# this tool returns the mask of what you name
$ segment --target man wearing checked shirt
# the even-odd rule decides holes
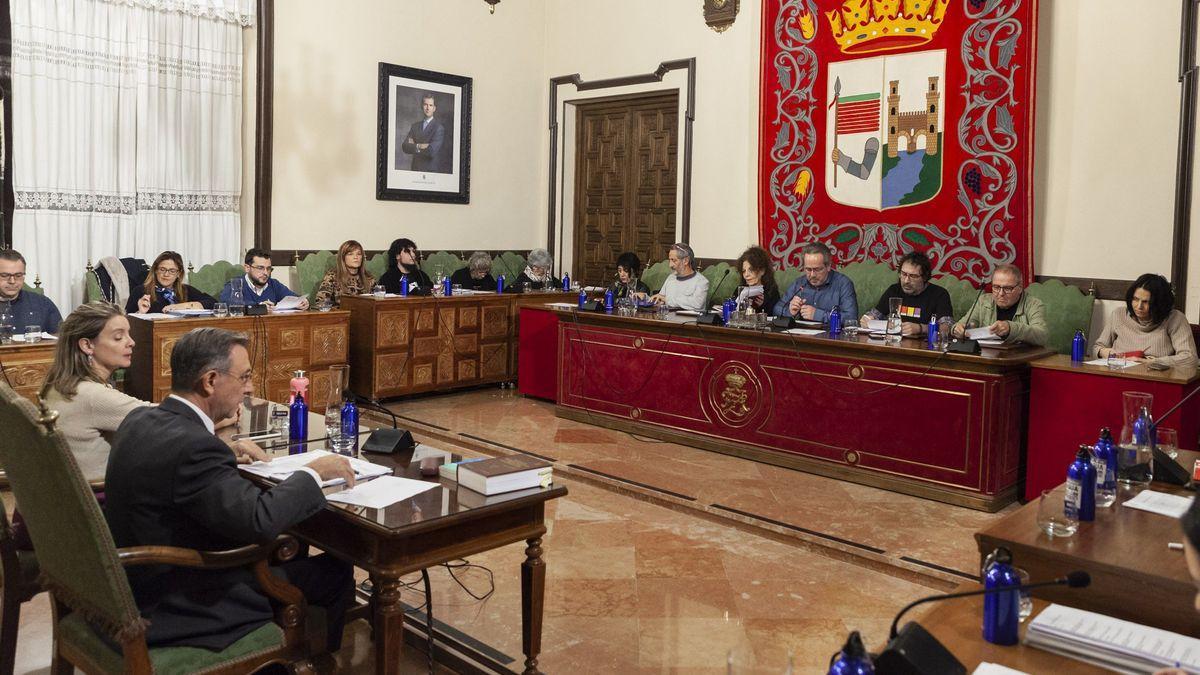
[[[803,275],[793,283],[773,309],[776,316],[789,316],[810,321],[827,322],[830,311],[836,306],[842,317],[852,319],[858,316],[857,300],[853,281],[831,268],[831,252],[824,243],[809,243],[802,249]]]

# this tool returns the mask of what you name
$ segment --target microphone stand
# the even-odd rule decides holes
[[[908,604],[896,615],[891,626],[889,634],[889,640],[896,638],[898,632],[897,628],[900,620],[906,613],[917,606],[931,602],[952,599],[982,595],[987,595],[1009,591],[1021,591],[1050,586],[1061,585],[1071,585],[1071,581],[1067,576],[1049,581],[1027,584],[1000,586],[994,588],[937,595],[919,599]]]
[[[1165,472],[1160,478],[1164,482],[1185,487],[1192,490],[1196,489],[1195,482],[1191,481],[1189,473],[1186,469],[1164,452],[1157,447],[1157,430],[1160,423],[1180,408],[1200,391],[1198,386],[1182,398],[1157,420],[1149,426],[1147,442],[1151,449],[1154,464],[1163,468]]]

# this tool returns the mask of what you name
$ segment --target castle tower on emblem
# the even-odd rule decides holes
[[[940,131],[938,123],[939,83],[940,77],[931,75],[928,79],[928,88],[925,95],[926,105],[923,111],[900,112],[899,80],[891,80],[889,84],[888,107],[888,135],[887,139],[888,157],[894,159],[898,157],[899,139],[902,135],[906,140],[906,151],[910,153],[918,151],[917,138],[922,136],[925,141],[925,151],[932,156],[938,154],[938,139]]]

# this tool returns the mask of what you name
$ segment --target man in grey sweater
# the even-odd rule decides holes
[[[668,276],[660,290],[650,298],[653,302],[675,308],[700,312],[704,312],[709,288],[709,281],[694,270],[694,253],[689,245],[682,243],[676,243],[670,249],[668,259],[673,275]]]

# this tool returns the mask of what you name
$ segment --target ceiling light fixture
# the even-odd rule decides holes
[[[495,13],[495,7],[501,0],[484,0],[490,7],[490,13],[493,14]]]

